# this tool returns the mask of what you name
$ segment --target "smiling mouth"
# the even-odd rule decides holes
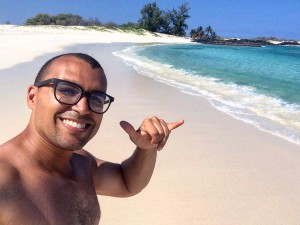
[[[86,123],[82,123],[74,121],[67,119],[63,119],[62,122],[67,125],[75,128],[82,129],[86,128],[87,124]]]

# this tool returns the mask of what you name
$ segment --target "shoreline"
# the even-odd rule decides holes
[[[262,131],[273,135],[300,146],[300,140],[296,128],[296,122],[293,130],[291,127],[286,127],[276,121],[269,121],[266,116],[258,115],[254,113],[246,107],[243,113],[238,107],[237,112],[232,108],[227,111],[228,102],[222,102],[222,100],[215,98],[213,94],[209,94],[209,92],[216,93],[214,88],[218,87],[218,83],[214,83],[212,87],[212,81],[208,82],[204,79],[198,78],[191,75],[190,77],[190,71],[183,68],[179,69],[175,69],[180,65],[174,65],[170,68],[169,63],[162,63],[163,59],[157,60],[141,56],[137,53],[135,49],[139,52],[139,49],[149,48],[147,46],[134,46],[118,52],[114,52],[114,55],[119,56],[128,65],[134,68],[134,70],[143,75],[151,78],[155,80],[177,88],[183,92],[183,93],[198,96],[207,99],[214,108],[236,119],[253,126]],[[282,99],[279,103],[277,99],[257,92],[251,92],[251,95],[256,95],[260,98],[268,99],[270,104],[275,102],[279,104],[283,102]],[[286,103],[289,107],[289,117],[291,118],[297,113],[297,109],[295,107],[292,115],[292,104],[288,105],[286,101]],[[229,96],[233,98],[237,95],[238,91],[243,91],[245,90],[235,89],[234,96]],[[205,83],[200,86],[194,85],[198,82]],[[236,103],[240,103],[238,98],[234,98]],[[267,107],[259,109],[267,112]],[[227,87],[227,90],[232,89],[235,87]],[[141,50],[146,54],[147,50]],[[275,108],[277,104],[273,104]],[[149,51],[151,52],[151,45]],[[175,47],[176,45],[170,45]],[[205,46],[201,47],[205,49]],[[251,108],[251,105],[247,107]],[[251,115],[248,118],[247,115]]]
[[[275,220],[289,224],[297,224],[300,218],[296,212],[300,203],[294,197],[300,194],[295,188],[300,186],[299,179],[294,176],[294,171],[299,169],[299,146],[288,142],[228,116],[212,107],[206,99],[196,96],[187,95],[175,88],[141,75],[128,66],[118,58],[109,59],[104,57],[103,65],[109,75],[109,92],[114,93],[118,102],[105,120],[102,129],[107,130],[112,128],[109,121],[118,121],[125,119],[137,125],[140,118],[150,116],[154,114],[169,120],[185,119],[186,123],[182,129],[173,133],[165,150],[159,154],[156,170],[152,180],[147,188],[141,194],[129,199],[115,199],[107,197],[100,197],[100,202],[103,202],[103,217],[102,224],[196,224],[254,224],[258,221],[264,224],[274,224]],[[126,142],[126,134],[123,141],[112,149],[101,151],[104,157],[113,156],[113,160],[121,160],[131,151],[123,153],[123,149],[130,150],[130,144]],[[101,133],[101,137],[110,143],[116,144],[112,135]],[[115,218],[115,211],[120,212],[123,219]],[[114,134],[121,132],[116,123]],[[97,138],[95,145],[101,145],[101,140]],[[288,207],[290,201],[295,207]],[[115,50],[107,50],[108,55]],[[279,206],[285,204],[285,209]],[[176,99],[175,103],[169,99]],[[150,204],[143,205],[144,201]]]
[[[73,38],[79,40],[77,44],[64,37],[57,37],[58,41],[62,40],[60,48],[47,49],[43,47],[50,38],[43,36],[24,40],[39,47],[33,53],[28,45],[19,50],[13,45],[19,39],[11,39],[11,46],[1,53],[6,56],[11,52],[32,52],[32,61],[24,61],[15,59],[10,66],[0,70],[1,91],[5,97],[0,102],[3,106],[1,123],[6,129],[2,131],[0,136],[3,143],[26,127],[30,112],[26,105],[25,98],[27,86],[32,83],[35,75],[42,64],[52,56],[68,51],[82,51],[95,57],[104,68],[108,79],[108,93],[115,97],[115,101],[104,118],[98,133],[85,148],[97,157],[108,161],[119,162],[130,156],[134,148],[127,136],[119,126],[119,121],[127,120],[137,127],[143,118],[156,115],[169,121],[185,119],[185,124],[179,129],[173,132],[165,149],[158,154],[158,159],[154,175],[147,188],[137,196],[123,199],[99,196],[102,213],[101,225],[152,225],[181,224],[196,225],[201,224],[206,225],[239,224],[243,225],[262,224],[300,224],[300,177],[296,174],[300,169],[300,157],[299,146],[295,145],[235,119],[213,108],[205,98],[186,94],[175,88],[140,74],[111,53],[137,43],[109,43],[92,42],[90,37],[76,37],[75,31]],[[79,45],[80,41],[91,44]],[[19,33],[13,37],[20,37]]]

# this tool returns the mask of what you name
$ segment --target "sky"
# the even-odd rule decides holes
[[[188,35],[190,30],[198,28],[199,26],[206,27],[210,25],[219,36],[224,37],[254,38],[257,37],[275,37],[289,39],[300,40],[300,0],[156,0],[157,5],[160,9],[165,10],[177,9],[182,3],[188,2],[190,7],[189,15],[192,16],[185,21],[190,28],[186,31]],[[129,1],[121,0],[0,0],[0,24],[4,24],[7,20],[12,24],[21,25],[29,18],[41,13],[45,13],[51,15],[55,15],[61,13],[68,13],[77,14],[86,19],[97,17],[102,23],[113,22],[120,24],[130,22],[136,23],[140,17],[140,10],[148,3],[156,1],[154,0],[133,0]]]

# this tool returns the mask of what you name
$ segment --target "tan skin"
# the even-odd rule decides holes
[[[33,111],[28,125],[24,131],[16,137],[0,146],[0,224],[11,225],[26,224],[35,225],[46,224],[57,225],[98,224],[100,219],[100,210],[96,194],[120,197],[127,197],[137,194],[148,184],[154,169],[157,151],[162,149],[166,143],[171,131],[183,124],[182,120],[172,123],[168,123],[155,117],[144,120],[137,131],[127,121],[123,121],[119,124],[129,136],[132,142],[137,146],[132,156],[120,164],[111,163],[96,158],[82,148],[96,134],[100,126],[103,115],[95,113],[89,110],[86,97],[82,98],[77,104],[72,106],[61,104],[54,98],[52,85],[38,88],[32,85],[28,88],[27,105]],[[45,79],[57,78],[71,81],[79,85],[86,91],[90,92],[95,90],[106,91],[106,80],[104,72],[98,68],[93,70],[90,65],[80,59],[69,56],[64,56],[57,59],[49,69]],[[76,128],[64,123],[65,119],[87,124],[85,128]]]

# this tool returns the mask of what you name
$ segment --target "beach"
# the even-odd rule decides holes
[[[130,156],[135,148],[119,125],[120,120],[125,120],[138,127],[142,120],[155,115],[170,122],[185,119],[185,125],[173,131],[167,145],[163,151],[159,152],[155,171],[149,185],[138,195],[127,199],[98,196],[102,213],[100,225],[179,225],[183,224],[192,225],[254,225],[258,224],[279,225],[295,225],[300,224],[300,154],[299,146],[245,123],[217,110],[204,98],[183,93],[178,89],[137,73],[133,68],[124,63],[122,59],[112,53],[130,46],[153,43],[189,43],[189,39],[164,36],[156,36],[151,34],[139,35],[117,31],[100,31],[69,28],[6,26],[0,25],[0,53],[2,61],[0,67],[1,95],[0,104],[2,105],[1,120],[2,129],[0,139],[1,143],[13,137],[23,130],[28,123],[30,111],[26,106],[26,95],[27,87],[32,84],[37,72],[45,61],[56,55],[67,52],[82,52],[90,54],[99,60],[105,71],[108,81],[108,93],[116,98],[103,120],[99,132],[85,148],[97,157],[101,159],[118,163]]]

